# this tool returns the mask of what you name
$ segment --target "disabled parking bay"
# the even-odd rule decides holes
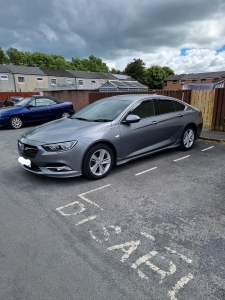
[[[225,213],[224,209],[225,193],[225,145],[199,140],[191,151],[183,152],[177,149],[166,151],[114,168],[108,177],[98,181],[91,181],[84,178],[58,179],[42,177],[27,172],[18,165],[16,143],[17,138],[26,128],[16,131],[8,129],[0,130],[1,169],[0,174],[1,207],[0,212],[0,230],[1,236],[0,259],[0,299],[56,299],[183,299],[225,299]]]

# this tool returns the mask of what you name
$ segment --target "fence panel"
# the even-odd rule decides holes
[[[212,124],[213,115],[214,99],[215,91],[213,90],[192,90],[191,93],[191,99],[190,104],[195,107],[202,111],[203,119],[203,129],[207,130],[211,130]]]
[[[211,129],[215,131],[225,131],[225,88],[219,88],[217,89],[216,89],[214,105],[213,116],[212,125]]]

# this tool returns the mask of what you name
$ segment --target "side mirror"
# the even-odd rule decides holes
[[[136,123],[140,121],[140,117],[139,116],[130,114],[131,115],[128,115],[124,121],[121,122],[126,124],[135,123]]]
[[[27,109],[33,108],[35,106],[31,105],[29,105],[28,104]]]

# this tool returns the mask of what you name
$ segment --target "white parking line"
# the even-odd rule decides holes
[[[78,195],[78,197],[82,198],[82,199],[90,204],[95,206],[102,210],[104,209],[99,206],[99,205],[85,197],[83,196],[85,195],[93,192],[104,188],[112,185],[110,184],[107,185],[103,186],[104,187],[97,188],[93,190],[83,193]]]
[[[189,157],[191,156],[189,155],[186,156],[172,161],[174,161],[175,162]]]
[[[200,151],[206,151],[215,147],[213,146],[210,147],[202,150]]]
[[[157,169],[157,167],[154,167],[152,168],[139,173],[135,174],[135,176],[138,176],[144,173]]]

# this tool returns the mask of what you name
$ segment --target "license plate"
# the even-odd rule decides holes
[[[21,162],[21,164],[26,166],[30,168],[31,168],[31,161],[28,159],[22,158],[24,157],[19,157],[18,160],[20,164]]]

